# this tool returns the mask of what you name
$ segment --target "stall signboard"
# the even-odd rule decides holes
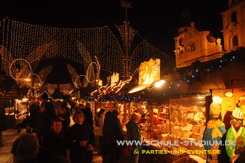
[[[111,77],[111,86],[112,86],[116,85],[119,80],[119,73],[113,73]]]
[[[159,80],[160,80],[160,59],[151,59],[148,61],[143,62],[140,64],[139,71],[139,81],[138,85],[151,84],[156,81]]]
[[[100,79],[99,78],[98,84],[99,86],[103,86],[103,81]]]

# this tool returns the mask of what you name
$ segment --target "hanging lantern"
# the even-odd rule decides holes
[[[222,98],[218,96],[215,96],[211,99],[213,99],[213,102],[221,104],[223,100]]]
[[[225,95],[227,97],[233,97],[233,93],[231,92],[226,92]]]

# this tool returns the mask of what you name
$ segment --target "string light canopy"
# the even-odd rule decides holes
[[[124,74],[125,69],[123,67],[125,66],[123,49],[125,45],[122,35],[125,33],[124,25],[96,27],[88,28],[66,28],[48,27],[30,24],[5,18],[7,19],[2,20],[0,24],[1,40],[1,45],[2,47],[0,51],[1,55],[2,65],[4,69],[8,69],[9,65],[8,61],[11,56],[13,60],[21,58],[27,60],[30,64],[34,73],[38,74],[36,69],[40,60],[53,58],[56,57],[62,57],[66,59],[83,65],[84,70],[88,70],[92,79],[94,75],[95,64],[88,69],[88,67],[93,61],[93,57],[96,56],[103,70]],[[161,62],[161,73],[169,73],[169,70],[174,67],[174,60],[153,46],[144,39],[138,35],[137,31],[130,27],[129,32],[129,57],[131,60],[129,64],[129,72],[131,76],[139,66],[141,62],[156,57],[160,58],[163,62]]]

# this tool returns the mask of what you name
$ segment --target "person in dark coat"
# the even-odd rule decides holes
[[[40,148],[37,137],[31,134],[27,133],[23,133],[15,140],[12,146],[11,152],[13,155],[14,163],[37,163],[38,161],[37,155],[39,151],[39,146]]]
[[[103,155],[103,131],[104,121],[105,113],[105,109],[100,109],[100,110],[97,116],[98,116],[99,126],[98,137],[99,135],[99,143],[100,151]]]
[[[104,122],[102,130],[103,140],[103,141],[101,148],[102,152],[103,150],[102,156],[103,154],[102,158],[103,156],[103,162],[107,162],[105,161],[108,160],[108,153],[109,155],[108,147],[109,149],[108,144],[108,143],[105,142],[106,138],[104,135],[107,135],[105,134],[109,132],[106,130],[110,130],[110,128],[106,127],[110,124],[107,124],[111,122],[109,121],[111,114],[112,116],[112,110],[113,112],[114,108],[112,108],[108,111],[107,111],[104,117]]]
[[[93,130],[94,130],[93,123],[93,117],[90,105],[89,103],[86,103],[86,107],[83,109],[81,109],[81,110],[85,117],[85,119],[84,123],[86,123],[90,125],[90,127],[91,125]]]
[[[110,118],[111,114],[112,116],[112,111],[116,108],[111,108],[110,110],[105,113],[104,125],[106,123],[107,123]],[[104,129],[103,128],[103,130],[104,130]]]
[[[117,140],[124,140],[124,136],[122,126],[118,118],[118,116],[119,112],[117,110],[113,110],[106,123],[104,123],[103,138],[104,138],[105,150],[106,153],[105,160],[106,163],[118,163],[120,160],[121,155],[123,147],[118,145],[117,142]]]
[[[49,113],[44,105],[41,105],[40,110],[37,115],[35,125],[34,131],[37,135],[40,145],[41,144],[44,137],[48,132],[51,126],[53,120],[53,116]]]
[[[48,150],[52,151],[55,155],[57,155],[61,156],[66,157],[66,148],[65,137],[64,133],[62,129],[62,121],[61,121],[57,119],[56,121],[55,119],[50,130],[48,134],[45,136],[41,145],[41,149]]]
[[[2,142],[3,139],[2,132],[7,130],[6,117],[4,108],[1,106],[0,107],[0,147],[4,146],[3,145],[3,140]]]
[[[70,127],[70,117],[68,112],[67,114],[66,108],[65,108],[61,106],[58,111],[58,113],[55,119],[59,119],[62,123],[62,127],[64,132],[65,132],[66,135]]]
[[[138,125],[139,120],[140,122],[140,117],[137,113],[133,113],[131,116],[131,120],[126,124],[127,130],[128,139],[132,141],[141,141],[141,136],[140,129]],[[129,150],[130,154],[130,163],[138,163],[139,158],[139,154],[135,154],[134,151],[137,150],[141,149],[141,146],[137,145],[133,144]]]
[[[53,103],[52,99],[49,99],[45,101],[43,105],[45,106],[47,112],[52,120],[54,120],[56,116],[55,107]]]
[[[36,117],[38,113],[39,109],[38,103],[37,102],[33,102],[30,106],[29,109],[30,115],[28,124],[29,130],[28,128],[29,133],[32,133],[34,129],[36,120]]]
[[[92,162],[93,157],[93,153],[92,151],[95,144],[95,138],[92,127],[89,124],[85,123],[84,124],[85,117],[83,113],[82,112],[78,112],[74,114],[73,119],[75,123],[70,129],[69,132],[69,139],[68,137],[70,148],[70,157],[71,163],[88,163]]]

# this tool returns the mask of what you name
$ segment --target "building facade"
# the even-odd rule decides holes
[[[189,26],[183,26],[178,29],[179,35],[173,39],[175,39],[175,51],[174,49],[176,60],[176,68],[181,68],[189,66],[194,62],[198,60],[201,62],[206,62],[215,59],[220,58],[226,53],[237,50],[241,47],[245,47],[245,0],[228,0],[228,9],[221,13],[223,22],[223,29],[220,31],[223,33],[223,37],[224,47],[222,47],[220,38],[216,38],[211,35],[209,31],[198,31],[195,27],[194,22],[191,22]]]
[[[179,30],[179,34],[175,39],[175,47],[176,67],[179,68],[189,66],[194,62],[198,60],[201,62],[204,62],[218,58],[220,58],[223,54],[221,42],[221,40],[222,39],[213,37],[210,33],[210,31],[198,31],[195,27],[195,26],[194,22],[190,22],[190,26],[180,27]]]
[[[237,50],[240,47],[245,47],[245,1],[243,0],[229,0],[228,5],[228,9],[225,11],[221,13],[223,21],[223,29],[222,29],[224,41],[224,49],[228,52]]]

